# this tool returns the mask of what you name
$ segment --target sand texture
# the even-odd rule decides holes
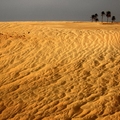
[[[77,22],[68,22],[62,21],[64,22],[1,22],[0,25],[0,120],[120,120],[120,23],[113,23],[115,24],[107,23]]]

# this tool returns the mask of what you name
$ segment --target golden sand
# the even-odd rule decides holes
[[[103,23],[81,22],[67,22],[1,22],[0,25],[0,120],[120,120],[120,23]]]

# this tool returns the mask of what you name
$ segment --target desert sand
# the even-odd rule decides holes
[[[68,22],[65,21],[61,22],[39,22],[0,22],[0,120],[120,120],[120,23],[108,23],[76,22],[72,21]]]

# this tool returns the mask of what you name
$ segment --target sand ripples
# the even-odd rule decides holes
[[[109,27],[113,29],[106,29],[98,25],[99,29],[96,26],[93,30],[92,26],[86,29],[83,29],[76,27],[81,25],[78,24],[80,23],[71,23],[71,27],[65,23],[60,23],[59,28],[57,25],[53,25],[46,23],[34,24],[26,23],[16,23],[6,24],[1,23],[0,26],[5,29],[0,33],[0,101],[0,116],[1,120],[8,119],[12,119],[16,120],[20,119],[41,120],[56,120],[60,119],[65,120],[75,120],[79,119],[86,120],[100,120],[113,119],[115,118],[119,120],[120,112],[120,91],[120,49],[120,30],[115,30],[111,27]],[[76,25],[75,29],[74,24]]]

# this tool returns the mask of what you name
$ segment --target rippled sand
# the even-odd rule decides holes
[[[1,22],[0,25],[0,120],[120,120],[120,23],[113,23],[115,24],[107,23],[77,22]]]

